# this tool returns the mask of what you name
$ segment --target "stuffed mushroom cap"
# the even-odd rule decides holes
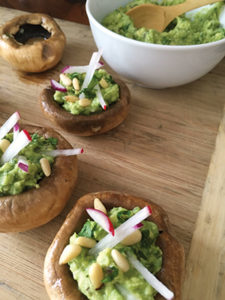
[[[111,105],[104,111],[87,115],[74,115],[64,109],[53,99],[54,91],[51,87],[46,88],[41,92],[40,99],[40,105],[43,112],[46,117],[54,124],[62,128],[67,131],[79,136],[89,136],[98,135],[106,132],[118,126],[124,121],[128,114],[130,102],[130,93],[128,88],[124,82],[118,79],[114,79],[119,86],[120,91],[118,101]]]
[[[0,197],[0,232],[22,232],[42,225],[48,222],[57,216],[62,210],[71,196],[77,181],[77,156],[71,156],[67,157],[63,156],[59,156],[55,158],[50,177],[44,177],[39,183],[39,188],[31,188],[19,194]],[[49,128],[44,128],[33,126],[26,126],[26,130],[31,134],[36,133],[47,138],[53,137],[58,139],[57,149],[64,149],[71,148],[71,146],[60,134]]]
[[[123,207],[127,209],[132,209],[137,206],[141,208],[147,205],[150,205],[152,210],[152,214],[147,220],[151,221],[157,224],[160,234],[156,242],[163,252],[163,260],[162,269],[156,275],[169,289],[173,291],[175,296],[174,299],[181,300],[181,294],[185,265],[185,258],[183,246],[169,233],[169,223],[168,218],[164,210],[156,204],[144,199],[126,194],[112,191],[107,191],[103,192],[91,193],[80,198],[68,215],[61,228],[56,235],[51,245],[48,250],[45,260],[44,267],[44,280],[46,289],[50,298],[56,300],[62,299],[75,300],[83,300],[87,299],[79,290],[76,281],[74,280],[67,264],[59,265],[59,259],[63,250],[68,243],[71,235],[75,232],[79,232],[87,219],[89,217],[84,208],[93,207],[94,198],[99,198],[107,209],[110,209],[114,207]],[[155,297],[156,300],[163,299],[161,295],[157,294]]]

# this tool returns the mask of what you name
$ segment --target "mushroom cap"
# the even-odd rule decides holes
[[[59,62],[62,57],[66,42],[66,39],[64,34],[53,18],[45,14],[34,13],[18,16],[7,22],[0,28],[0,55],[7,61],[15,68],[21,71],[28,72],[42,72],[51,68],[55,66]],[[45,29],[52,35],[47,39],[34,39],[34,41],[23,44],[17,42],[14,36],[19,30],[20,26],[25,24],[40,25]]]
[[[163,252],[163,260],[162,269],[156,275],[166,286],[174,292],[176,300],[181,300],[181,293],[185,267],[185,256],[183,247],[169,232],[169,224],[168,217],[163,209],[156,204],[147,200],[124,193],[121,193],[113,191],[105,191],[101,192],[91,193],[85,195],[78,200],[73,208],[68,215],[53,241],[47,252],[44,265],[44,280],[46,289],[50,298],[56,300],[62,299],[79,300],[83,300],[87,299],[79,290],[76,281],[74,280],[67,264],[59,265],[59,259],[63,250],[68,243],[71,235],[75,232],[79,232],[89,216],[84,208],[93,207],[94,199],[99,198],[107,209],[110,209],[114,207],[123,207],[127,209],[132,209],[137,206],[141,208],[147,205],[150,205],[152,210],[152,214],[147,220],[152,221],[157,224],[160,232],[157,243]],[[156,300],[163,299],[158,293],[155,298]]]
[[[58,215],[62,210],[71,196],[77,180],[77,156],[64,157],[66,156],[60,156],[55,158],[50,177],[44,177],[39,184],[40,188],[32,188],[16,195],[0,196],[0,232],[19,232],[24,231],[43,225]],[[54,137],[58,139],[57,149],[62,149],[71,148],[71,146],[60,134],[49,128],[44,128],[33,126],[26,126],[27,131],[32,134],[37,133],[47,138]]]
[[[51,87],[45,88],[41,93],[40,98],[40,102],[41,108],[43,112],[51,122],[60,127],[76,135],[81,136],[89,136],[101,134],[110,130],[116,127],[123,122],[127,115],[129,110],[130,98],[130,94],[129,90],[123,81],[117,79],[113,80],[119,85],[120,89],[120,95],[118,100],[116,103],[112,104],[104,111],[86,116],[84,115],[74,115],[64,109],[53,99],[54,91]]]

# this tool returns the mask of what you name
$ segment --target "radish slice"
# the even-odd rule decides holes
[[[19,168],[23,171],[27,173],[28,173],[28,165],[21,162],[19,162],[18,165]]]
[[[19,157],[18,162],[18,167],[23,171],[27,173],[28,173],[28,162],[25,157],[21,157],[23,156]]]
[[[94,87],[97,89],[97,94],[96,92],[97,96],[98,100],[99,100],[100,104],[105,111],[107,107],[107,106],[105,101],[102,95],[99,85],[98,84]]]
[[[16,123],[13,128],[13,139],[14,141],[17,137],[19,133],[19,125],[20,124]]]
[[[51,85],[53,89],[59,91],[63,92],[67,92],[67,89],[62,85],[56,81],[52,79],[51,81]]]
[[[154,276],[142,263],[132,256],[128,255],[128,259],[135,269],[137,269],[148,283],[159,293],[166,299],[170,300],[173,299],[174,295],[174,293],[168,289],[165,285]]]
[[[1,158],[1,162],[4,163],[12,159],[26,146],[30,143],[31,139],[30,135],[29,134],[26,130],[24,130],[20,132],[16,140],[13,141],[9,146],[4,153]]]
[[[64,68],[63,69],[61,72],[62,73],[86,73],[88,69],[89,65],[84,65],[86,66],[67,66]],[[102,62],[98,62],[96,69],[97,69],[101,68],[104,64]]]
[[[84,152],[83,148],[77,148],[75,149],[58,150],[53,150],[45,152],[45,154],[53,157],[60,156],[68,156],[82,154]]]
[[[0,139],[4,138],[5,136],[13,127],[18,121],[20,118],[20,116],[18,112],[16,112],[12,114],[8,120],[4,123],[0,129]]]
[[[114,229],[113,225],[111,221],[107,215],[101,211],[97,209],[91,208],[87,208],[86,210],[90,217],[97,223],[106,231],[114,236]]]
[[[135,224],[137,225],[133,226],[134,230],[135,228],[136,230],[141,228],[142,226],[143,228],[143,224],[142,223],[138,223],[140,224]]]
[[[90,255],[96,255],[107,247],[108,248],[112,248],[114,247],[129,235],[135,231],[137,230],[136,225],[151,215],[152,212],[150,206],[146,206],[118,227],[115,229],[115,233],[114,237],[110,234],[107,235],[96,244],[93,248],[89,250]]]
[[[82,85],[81,89],[87,88],[92,79],[92,78],[97,67],[101,56],[103,51],[101,48],[98,52],[94,52],[92,56],[89,64],[88,67],[84,81]],[[84,98],[85,97],[84,93],[81,93],[80,96],[80,98]]]
[[[112,248],[114,247],[132,233],[138,229],[134,227],[136,226],[132,226],[128,228],[125,230],[121,230],[120,225],[119,227],[115,229],[114,237],[111,236],[113,235],[109,235],[109,234],[99,241],[89,252],[90,255],[99,255],[97,254],[106,248]],[[122,226],[124,224],[123,222]],[[119,232],[119,236],[118,233],[118,231]],[[116,229],[119,229],[119,231],[118,230]]]
[[[117,290],[118,288],[118,290],[126,300],[137,300],[137,298],[133,295],[124,287],[120,284],[116,283],[115,286]]]

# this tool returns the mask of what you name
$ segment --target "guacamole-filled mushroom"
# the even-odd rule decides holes
[[[7,22],[0,28],[0,55],[14,67],[14,68],[24,72],[42,72],[55,66],[60,60],[63,54],[66,41],[65,35],[53,18],[45,14],[33,13],[19,16]]]
[[[185,257],[183,247],[171,235],[168,231],[169,224],[167,215],[161,207],[149,201],[123,193],[111,191],[107,191],[88,194],[79,199],[67,217],[48,250],[44,265],[44,283],[50,299],[68,299],[72,300],[87,299],[118,299],[123,300],[127,297],[142,299],[165,299],[155,292],[148,283],[144,284],[142,276],[132,266],[133,260],[129,257],[131,253],[130,246],[136,251],[136,257],[141,263],[150,258],[149,267],[157,270],[156,277],[165,287],[174,293],[174,299],[180,300],[184,271]],[[132,218],[133,225],[135,225],[134,218],[139,221],[135,214],[140,209],[146,213],[150,204],[152,212],[150,217],[138,224],[141,234],[132,237],[132,240],[123,239],[115,246],[113,239],[125,234],[127,230],[133,230],[132,225],[125,230],[124,224]],[[90,210],[102,214],[106,213],[104,218],[109,218],[115,226],[114,237],[103,230],[104,221],[97,223],[90,219]],[[153,245],[152,252],[149,256],[145,257],[147,248]],[[90,245],[90,240],[96,240],[97,244]],[[101,273],[99,268],[98,264],[102,268]],[[82,294],[81,289],[87,296]],[[92,277],[94,272],[96,276]],[[76,279],[79,283],[79,289]],[[104,229],[107,230],[107,225]]]
[[[22,130],[16,139],[16,132],[6,134],[0,141],[0,157],[1,161],[0,166],[0,232],[19,232],[28,230],[37,227],[46,223],[58,215],[62,210],[71,196],[77,181],[77,156],[59,156],[55,157],[51,152],[69,148],[69,151],[73,150],[70,145],[60,134],[49,128],[44,128],[33,126],[25,126],[26,130]],[[20,151],[18,149],[21,144],[24,131],[28,137],[30,143]],[[18,150],[20,152],[10,160],[9,157],[12,156],[12,152]]]
[[[100,56],[99,52],[93,53],[89,66],[68,66],[63,69],[59,77],[59,82],[51,79],[51,86],[44,89],[40,96],[40,103],[42,111],[50,121],[62,128],[76,135],[83,136],[90,136],[100,134],[110,130],[122,123],[127,116],[129,108],[130,98],[130,93],[126,85],[121,80],[113,78],[106,70],[102,69],[102,65],[99,61]]]

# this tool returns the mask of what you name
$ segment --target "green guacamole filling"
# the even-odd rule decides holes
[[[103,109],[96,94],[97,90],[96,89],[96,85],[99,84],[100,89],[104,100],[105,100],[107,107],[118,101],[119,97],[119,88],[118,84],[116,84],[111,75],[107,73],[104,69],[100,69],[95,71],[92,79],[87,88],[78,90],[75,90],[73,84],[67,86],[63,84],[62,80],[60,80],[60,84],[67,88],[67,92],[56,91],[54,94],[54,100],[59,103],[62,108],[74,115],[89,115],[94,113],[98,113],[103,111]],[[64,74],[71,79],[71,81],[75,78],[77,78],[79,82],[79,86],[81,87],[85,78],[86,73],[80,73],[74,72],[76,73],[70,73]],[[80,106],[79,95],[84,93],[85,97],[90,100],[90,104],[86,106]],[[77,97],[77,99],[74,103],[67,100],[68,95]],[[106,84],[103,86],[101,85],[102,79]]]
[[[210,5],[192,13],[183,14],[170,23],[162,33],[152,29],[140,28],[136,28],[129,16],[125,13],[130,9],[141,4],[149,3],[158,4],[158,1],[150,0],[133,0],[125,6],[117,9],[108,15],[103,19],[102,24],[109,29],[119,34],[132,39],[144,42],[166,45],[193,45],[207,43],[217,41],[225,38],[225,30],[219,22],[219,18],[222,8],[224,8],[224,2],[220,2]],[[185,0],[162,0],[159,5],[170,5],[182,3]]]
[[[89,299],[98,300],[125,300],[124,296],[119,291],[116,287],[117,283],[124,288],[128,293],[133,295],[136,299],[145,300],[153,300],[156,292],[145,280],[139,272],[130,265],[130,269],[126,272],[122,272],[114,261],[111,255],[112,249],[106,248],[99,253],[97,257],[92,256],[88,253],[89,249],[83,247],[81,253],[75,258],[71,260],[68,264],[74,278],[78,283],[79,290]],[[128,254],[133,255],[147,268],[154,274],[160,271],[162,264],[162,250],[155,244],[156,240],[159,235],[158,227],[155,223],[148,221],[143,221],[143,226],[140,230],[142,234],[142,238],[141,241],[130,246],[126,246],[121,243],[117,244],[114,249],[116,249],[125,256]],[[70,238],[70,244],[74,244],[77,237],[82,236],[95,239],[97,241],[101,240],[107,233],[95,222],[88,219],[79,233],[74,233]],[[114,228],[118,227],[121,224],[140,210],[137,206],[132,210],[127,210],[121,207],[111,209],[108,213],[108,216],[113,224]],[[102,281],[103,285],[97,290],[94,289],[89,277],[89,267],[96,262],[103,268],[104,277]]]
[[[26,147],[22,149],[16,157],[0,166],[0,196],[14,195],[22,193],[24,191],[34,187],[37,188],[39,187],[39,182],[44,176],[40,163],[40,159],[44,157],[49,161],[50,165],[52,165],[54,161],[53,157],[45,155],[44,152],[49,151],[56,149],[56,147],[58,140],[55,138],[45,138],[35,133],[36,134],[31,135],[32,140]],[[21,168],[18,167],[18,160],[20,156],[26,159],[28,163],[28,172],[24,172]],[[13,138],[13,133],[8,133],[4,138],[12,142]],[[3,153],[4,152],[0,151],[0,159]]]

